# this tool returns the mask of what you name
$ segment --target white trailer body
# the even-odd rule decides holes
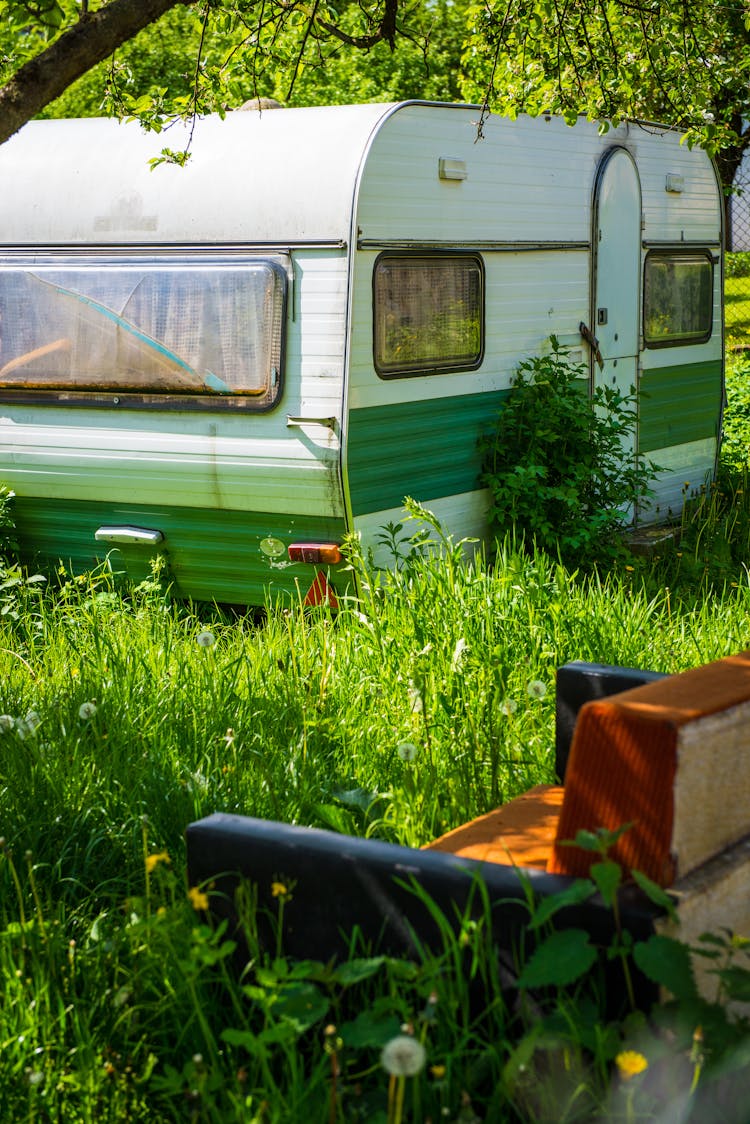
[[[681,146],[678,132],[630,123],[603,135],[585,120],[570,128],[556,118],[489,119],[477,140],[477,108],[408,103],[240,113],[197,121],[187,167],[149,166],[165,139],[109,120],[37,122],[0,147],[0,480],[15,490],[20,535],[28,553],[86,568],[113,549],[132,574],[142,573],[155,546],[165,555],[178,593],[201,599],[260,604],[268,592],[305,592],[329,562],[347,530],[358,530],[370,544],[383,524],[399,518],[406,494],[426,503],[455,535],[486,537],[487,494],[480,486],[479,436],[491,427],[519,360],[543,350],[552,333],[590,366],[590,381],[640,389],[640,414],[633,452],[662,464],[655,506],[640,519],[665,520],[714,469],[723,395],[721,292],[722,203],[714,167],[704,153]],[[598,340],[601,365],[578,329],[583,323]]]

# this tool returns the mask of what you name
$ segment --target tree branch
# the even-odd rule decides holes
[[[107,58],[121,45],[183,0],[111,0],[96,12],[87,14],[38,55],[24,64],[0,90],[0,144],[7,139],[92,67]]]

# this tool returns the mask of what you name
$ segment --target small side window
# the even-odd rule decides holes
[[[403,255],[383,254],[376,260],[373,282],[374,316],[374,362],[377,373],[384,378],[475,369],[481,364],[483,353],[484,315],[484,280],[482,262],[478,256],[446,253],[429,255]]]
[[[646,346],[651,348],[705,342],[710,338],[712,327],[713,297],[713,264],[709,253],[694,254],[674,252],[652,251],[646,257],[644,277],[644,336]]]

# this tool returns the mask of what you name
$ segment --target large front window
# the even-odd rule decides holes
[[[57,397],[123,394],[147,401],[151,395],[241,400],[260,409],[273,403],[280,389],[286,281],[282,260],[237,258],[64,258],[52,256],[44,259],[6,259],[0,262],[0,389],[58,393]]]

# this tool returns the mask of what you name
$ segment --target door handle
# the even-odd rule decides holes
[[[579,331],[581,336],[588,343],[601,371],[604,369],[604,362],[602,357],[598,340],[588,326],[582,321],[579,325]]]

